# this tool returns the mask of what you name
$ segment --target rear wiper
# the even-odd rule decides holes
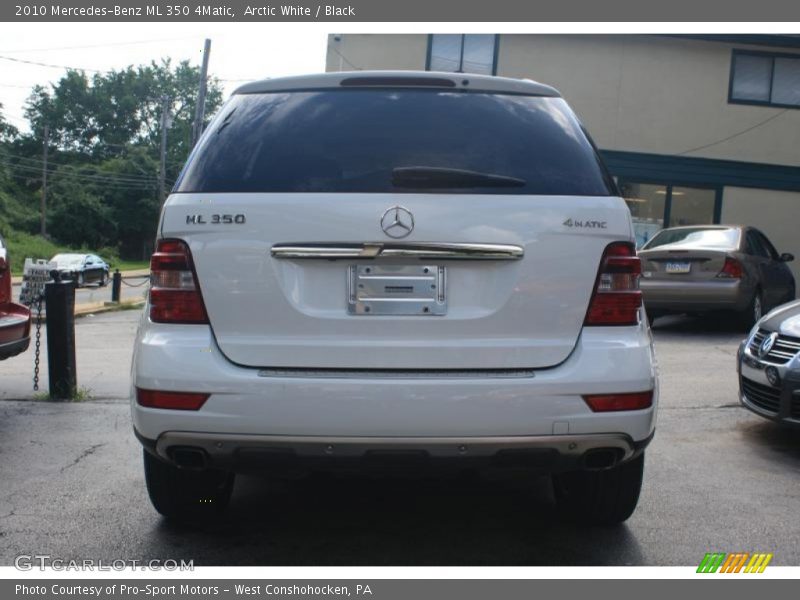
[[[518,178],[494,174],[454,168],[415,166],[411,167],[397,167],[392,170],[392,184],[396,187],[423,188],[462,188],[485,187],[522,187],[526,185],[526,180]]]
[[[216,131],[216,134],[219,135],[223,129],[224,129],[230,124],[232,116],[236,111],[237,107],[234,107],[226,116]]]

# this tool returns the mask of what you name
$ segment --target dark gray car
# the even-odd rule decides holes
[[[789,425],[800,426],[800,300],[778,307],[758,322],[747,339],[742,342],[738,354],[738,367],[741,403],[748,409],[762,417]]]
[[[764,234],[755,228],[746,226],[711,225],[668,228],[657,233],[639,252],[642,263],[642,276],[640,283],[647,312],[651,320],[668,313],[697,313],[720,310],[735,311],[744,325],[750,328],[767,310],[795,299],[795,280],[786,263],[795,259],[792,254],[778,252]]]
[[[101,287],[106,285],[109,279],[109,273],[110,267],[105,261],[96,255],[88,254],[84,254],[65,253],[56,255],[50,260],[57,264],[57,269],[61,272],[62,277],[72,279],[78,287],[82,287],[89,283],[96,283]]]

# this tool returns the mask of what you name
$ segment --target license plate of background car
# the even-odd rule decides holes
[[[441,316],[446,314],[447,308],[445,267],[434,265],[383,265],[373,264],[350,265],[348,269],[348,314],[369,316],[378,315],[406,316]]]
[[[689,273],[691,270],[691,262],[668,262],[665,269],[667,273],[676,274]]]

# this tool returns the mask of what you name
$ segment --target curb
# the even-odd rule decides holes
[[[95,303],[90,304],[76,305],[74,315],[76,318],[95,314],[99,314],[134,308],[135,307],[144,306],[146,300],[142,299],[135,299],[137,300],[122,301],[118,303],[111,302]]]
[[[139,307],[143,307],[145,303],[145,299],[137,299],[116,303],[108,302],[76,305],[74,315],[75,319],[93,315],[131,309]],[[36,316],[32,310],[31,318],[34,325],[37,317]],[[46,323],[46,314],[42,314],[41,323]]]
[[[138,270],[121,271],[120,273],[124,277],[141,277],[147,275],[149,275],[150,271],[149,269],[142,269]],[[23,279],[22,276],[16,276],[12,278],[12,285],[15,286],[21,285]],[[113,275],[113,271],[109,274]]]

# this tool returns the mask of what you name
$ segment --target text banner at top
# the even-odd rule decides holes
[[[640,0],[562,0],[558,2],[507,0],[476,1],[468,0],[337,0],[286,2],[260,2],[256,0],[230,0],[223,2],[206,2],[199,0],[58,0],[22,2],[0,2],[0,21],[53,22],[226,22],[534,22],[800,22],[800,2],[792,0],[677,0],[644,2]]]

